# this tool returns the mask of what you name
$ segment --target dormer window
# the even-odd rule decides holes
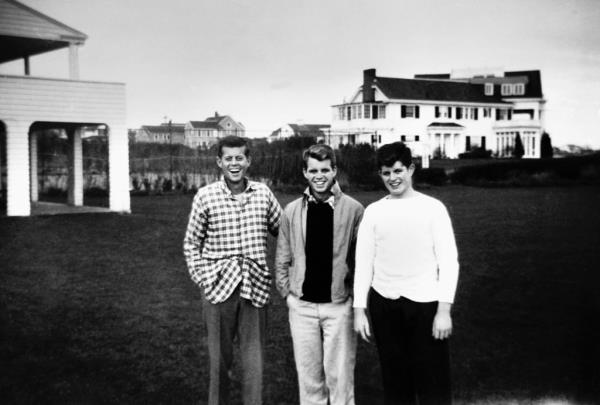
[[[508,83],[504,83],[501,87],[501,94],[504,96],[512,95],[513,93],[513,88],[512,84]]]
[[[493,96],[494,92],[494,84],[492,83],[485,83],[485,95],[488,96]]]
[[[525,87],[524,83],[516,83],[514,86],[514,88],[513,93],[516,95],[524,95],[525,93]]]

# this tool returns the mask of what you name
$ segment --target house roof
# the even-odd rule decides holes
[[[143,129],[150,133],[167,133],[169,132],[169,128],[168,124],[162,124],[157,126],[149,125],[145,125],[141,127]],[[183,124],[171,124],[171,133],[184,133],[185,125]]]
[[[45,15],[25,5],[14,0],[0,0],[0,63],[11,61],[46,52],[67,47],[72,43],[81,44],[87,39],[87,35]]]
[[[219,125],[219,121],[211,120],[208,120],[204,121],[189,121],[190,125],[195,129],[222,129]]]
[[[463,128],[465,127],[461,125],[453,122],[433,122],[427,126],[429,127],[427,128],[436,127],[452,127]]]
[[[313,135],[316,133],[321,133],[323,128],[330,128],[330,124],[287,124],[291,127],[295,134],[300,135]]]
[[[504,72],[504,76],[478,77],[460,79],[463,83],[466,79],[470,83],[476,84],[491,83],[498,85],[505,83],[525,83],[525,94],[521,95],[511,95],[510,98],[539,98],[543,97],[541,81],[541,74],[539,70],[524,70],[522,71],[510,71]],[[416,74],[414,79],[452,80],[449,74]]]
[[[323,135],[323,129],[328,129],[332,126],[329,124],[290,124],[286,124],[291,128],[294,133],[294,136],[308,136]],[[281,128],[278,128],[269,135],[273,137],[278,137],[281,132]]]
[[[389,99],[423,100],[457,102],[504,103],[498,93],[491,96],[484,95],[484,84],[477,84],[440,80],[416,79],[390,78],[380,77],[376,76],[373,82]]]
[[[242,129],[244,128],[243,124],[234,120],[228,115],[218,115],[218,113],[214,113],[216,115],[208,117],[203,121],[189,121],[190,125],[195,129],[215,129],[219,130],[226,129],[223,121],[227,119],[231,120],[237,126]]]
[[[525,98],[539,98],[543,97],[542,87],[541,82],[541,72],[538,70],[532,70],[530,71],[519,71],[505,72],[505,77],[509,77],[513,78],[518,77],[526,77],[528,82],[525,88],[525,94],[520,96],[514,96],[512,97]]]

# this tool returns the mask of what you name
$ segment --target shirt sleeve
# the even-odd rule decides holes
[[[193,201],[185,236],[183,244],[183,250],[189,272],[192,279],[196,284],[201,285],[200,268],[200,263],[201,255],[207,233],[208,219],[208,215],[207,210],[202,201],[200,194],[196,194]]]
[[[275,275],[276,287],[282,297],[286,297],[289,293],[289,266],[291,265],[292,257],[290,242],[290,225],[285,212],[282,216],[277,239],[277,244],[275,260]]]
[[[438,301],[442,302],[453,303],[457,286],[459,270],[458,255],[454,234],[450,217],[446,208],[443,204],[440,204],[433,219],[433,227],[434,249],[438,266]]]
[[[374,265],[375,243],[374,223],[369,207],[364,212],[358,230],[356,246],[356,251],[354,289],[354,298],[353,307],[358,308],[366,308],[367,304],[367,296],[372,282],[374,270],[373,265]]]
[[[269,189],[269,204],[267,216],[268,220],[268,229],[270,233],[274,236],[278,235],[279,228],[282,215],[282,210],[281,206],[272,192]]]

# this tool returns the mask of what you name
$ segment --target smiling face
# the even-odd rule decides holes
[[[331,195],[331,189],[335,181],[335,177],[337,172],[336,168],[333,168],[330,158],[322,161],[309,157],[306,162],[306,167],[303,171],[304,176],[308,181],[311,192],[316,199],[325,200]]]
[[[414,165],[412,164],[407,168],[404,164],[399,161],[396,161],[393,166],[381,166],[379,174],[385,186],[390,194],[390,198],[402,198],[412,193],[412,176],[414,172]]]
[[[227,184],[230,189],[243,187],[246,172],[250,164],[250,157],[246,155],[246,146],[236,147],[231,147],[223,146],[221,156],[217,158],[217,165],[221,170]]]

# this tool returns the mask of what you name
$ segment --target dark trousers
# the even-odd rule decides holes
[[[203,308],[207,331],[207,342],[210,362],[209,405],[224,405],[229,403],[230,381],[230,376],[233,359],[234,339],[237,335],[240,349],[242,372],[242,396],[244,405],[262,405],[262,395],[265,331],[266,327],[266,309],[254,307],[251,302],[239,296],[239,288],[225,302],[218,304],[212,304],[204,300]]]
[[[432,337],[432,326],[438,303],[434,302],[421,303],[412,301],[404,297],[395,300],[387,299],[371,288],[368,303],[369,312],[382,370],[385,404],[423,404],[442,405],[451,403],[448,339],[437,340]]]

